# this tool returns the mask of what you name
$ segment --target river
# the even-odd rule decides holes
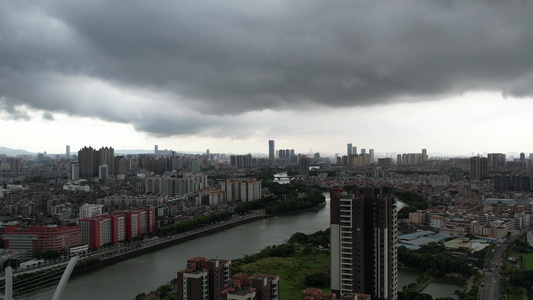
[[[76,276],[70,279],[63,294],[63,299],[133,299],[140,293],[154,290],[177,276],[177,271],[185,268],[187,259],[192,257],[199,256],[210,258],[233,259],[240,258],[247,254],[257,253],[266,246],[284,243],[294,232],[300,232],[308,234],[329,228],[329,193],[325,193],[328,205],[314,210],[257,220],[243,225],[223,230],[219,232],[114,264],[102,269]],[[412,275],[407,281],[402,280],[403,276],[401,271],[399,272],[401,287],[417,279]],[[35,295],[33,299],[41,299],[41,295]],[[441,295],[432,295],[437,298]],[[284,182],[284,178],[279,181]],[[454,286],[454,290],[459,288]]]

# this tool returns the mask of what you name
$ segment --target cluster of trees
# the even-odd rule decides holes
[[[275,214],[294,211],[315,207],[318,206],[312,203],[314,202],[298,199],[291,199],[291,200],[275,202],[265,208],[265,213],[270,214]]]
[[[259,170],[257,175],[256,177],[260,180],[267,181],[265,180],[270,180],[274,179],[274,170],[269,166],[262,166]]]
[[[304,282],[306,286],[318,288],[329,288],[330,286],[330,276],[324,272],[317,272],[309,274],[305,277],[305,281]]]
[[[516,251],[520,253],[529,253],[533,252],[533,247],[531,247],[524,237],[520,238],[519,238],[511,242],[508,246],[509,249],[513,249],[513,251]]]
[[[317,248],[329,249],[330,243],[330,230],[329,228],[325,230],[321,230],[311,234],[307,235],[303,233],[298,232],[292,235],[288,242],[292,244],[305,246],[309,246]]]
[[[501,279],[502,288],[507,296],[518,298],[523,297],[524,293],[528,293],[529,296],[533,290],[533,270],[523,270],[517,269],[511,265],[505,264],[502,266],[502,281]],[[524,232],[521,236],[510,242],[504,252],[503,257],[507,257],[514,256],[519,257],[521,261],[520,264],[526,269],[528,268],[523,255],[524,254],[533,252],[533,247],[530,246],[526,239],[526,235]],[[509,280],[503,280],[506,276]]]
[[[59,258],[61,255],[58,251],[49,249],[47,250],[45,250],[41,247],[35,247],[34,250],[34,256],[39,259],[51,260]]]
[[[47,183],[47,179],[40,176],[28,176],[23,179],[24,184],[25,183]]]
[[[236,206],[234,210],[234,213],[238,214],[243,215],[247,213],[251,210],[261,210],[268,206],[268,205],[277,201],[278,200],[274,197],[266,197],[250,202],[245,202],[241,204]]]
[[[420,270],[425,271],[433,277],[440,277],[449,274],[459,274],[466,277],[473,275],[475,271],[471,265],[465,261],[453,257],[450,253],[446,252],[444,245],[432,244],[434,245],[427,245],[423,246],[418,250],[409,250],[403,246],[398,248],[398,260],[405,265],[416,268]]]
[[[526,271],[511,271],[508,273],[509,277],[509,283],[515,286],[517,286],[522,287],[529,291],[533,291],[533,270],[528,270]]]
[[[184,232],[197,228],[201,226],[226,220],[230,219],[232,216],[232,214],[228,212],[221,212],[223,213],[213,214],[209,215],[195,218],[194,219],[186,220],[176,224],[171,224],[164,226],[160,227],[157,231],[157,236],[166,236]]]
[[[264,209],[267,214],[275,214],[300,210],[319,206],[325,202],[325,198],[320,190],[312,188],[299,184],[281,184],[274,182],[263,182],[263,187],[268,188],[273,195],[273,196],[266,197],[253,201],[240,204],[235,209],[235,213],[240,214],[245,214],[251,210],[260,210]],[[298,198],[299,193],[305,194],[305,196]]]

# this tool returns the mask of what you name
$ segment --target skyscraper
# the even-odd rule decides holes
[[[98,164],[96,154],[97,156],[97,150],[96,150],[89,146],[90,147],[84,147],[78,151],[79,172],[79,176],[84,178],[96,176],[98,175]]]
[[[470,180],[483,180],[487,178],[488,176],[488,162],[487,158],[477,156],[479,157],[471,157],[470,160]]]
[[[154,154],[157,156],[159,153],[158,149],[158,145],[154,145]]]
[[[66,154],[67,158],[70,158],[70,145],[66,145]]]
[[[307,176],[309,175],[309,170],[310,158],[304,155],[304,156],[301,157],[299,163],[299,171],[300,175]]]
[[[99,159],[98,164],[101,165],[107,164],[107,170],[109,175],[114,175],[114,148],[110,147],[101,147],[98,152],[99,156]]]
[[[352,293],[362,293],[372,295],[372,299],[389,299],[394,300],[398,298],[397,254],[397,211],[395,197],[382,195],[381,189],[373,188],[354,189],[350,195],[340,188],[331,189],[331,291],[340,296]]]
[[[269,140],[269,159],[272,161],[274,161],[275,157],[275,144],[274,140]]]
[[[109,175],[114,175],[114,149],[111,147],[103,147],[98,150],[96,150],[89,146],[83,148],[78,151],[79,173],[80,177],[85,177],[83,178],[98,176],[99,174],[99,166],[104,164],[108,164],[107,170]]]
[[[353,150],[353,145],[350,143],[348,143],[347,146],[347,155],[348,157],[353,154],[355,154],[351,151]]]
[[[506,164],[506,154],[500,153],[488,153],[488,168],[493,169],[495,169],[504,168]]]
[[[374,149],[369,149],[370,159],[370,163],[374,163],[375,161],[374,153]]]

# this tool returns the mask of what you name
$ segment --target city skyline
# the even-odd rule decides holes
[[[293,2],[221,3],[214,1],[180,4],[165,0],[156,6],[141,2],[129,5],[127,11],[118,3],[83,1],[69,4],[47,1],[29,4],[17,0],[1,3],[0,51],[0,121],[2,146],[34,152],[64,153],[66,144],[74,151],[90,145],[96,147],[111,145],[117,149],[172,149],[192,152],[210,149],[212,153],[268,153],[267,140],[275,140],[278,149],[294,148],[296,152],[346,153],[346,144],[351,143],[359,149],[375,149],[376,153],[413,153],[425,147],[431,153],[468,156],[479,153],[533,152],[520,131],[533,125],[528,113],[533,109],[532,90],[533,67],[528,63],[533,40],[529,27],[533,4],[518,2],[507,3],[479,2],[388,1],[383,3],[362,0],[348,3],[340,1],[326,4],[320,1]]]

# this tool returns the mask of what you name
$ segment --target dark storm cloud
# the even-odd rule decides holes
[[[508,96],[531,96],[533,89],[533,21],[533,5],[523,1],[410,1],[155,1],[41,1],[29,4],[20,1],[2,2],[0,12],[0,97],[12,107],[23,104],[34,108],[133,124],[137,129],[162,135],[195,133],[217,124],[202,124],[202,118],[182,116],[179,123],[145,104],[152,114],[131,114],[127,99],[115,98],[123,108],[94,107],[114,101],[111,97],[78,89],[79,80],[58,87],[59,78],[86,78],[101,81],[117,89],[139,90],[165,95],[165,102],[154,96],[150,105],[161,106],[163,110],[188,110],[214,116],[237,115],[248,111],[298,109],[324,105],[344,107],[438,98],[474,90],[497,90]],[[219,126],[231,126],[227,120]],[[223,118],[209,118],[214,122]]]

